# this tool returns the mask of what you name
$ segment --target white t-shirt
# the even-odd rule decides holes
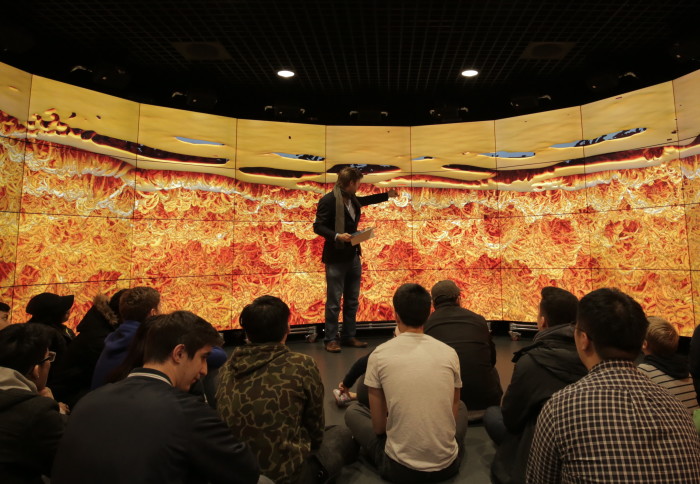
[[[364,384],[370,387],[383,389],[388,409],[386,453],[391,459],[412,469],[427,472],[442,470],[451,464],[457,456],[458,446],[455,438],[456,424],[452,409],[455,388],[462,388],[458,356],[452,348],[428,335],[413,333],[404,333],[377,347],[369,358]]]

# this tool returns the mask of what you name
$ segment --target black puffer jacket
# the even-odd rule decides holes
[[[515,353],[513,360],[516,364],[510,385],[505,394],[502,407],[504,422],[509,434],[499,447],[492,465],[492,476],[495,482],[504,484],[525,482],[525,474],[529,452],[538,416],[543,406],[552,395],[566,386],[577,381],[587,374],[587,370],[580,360],[575,347],[572,327],[568,325],[560,325],[540,331],[536,336],[533,344]]]

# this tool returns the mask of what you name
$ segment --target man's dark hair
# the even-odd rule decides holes
[[[565,324],[570,324],[576,321],[577,310],[579,302],[576,296],[568,291],[556,287],[548,286],[541,289],[541,301],[539,307],[540,313],[545,319],[549,327]]]
[[[11,324],[0,331],[0,366],[12,369],[26,376],[38,364],[43,360],[50,345],[52,330],[43,324],[23,324]]]
[[[393,305],[396,312],[401,320],[406,326],[413,327],[419,327],[424,325],[427,320],[430,313],[431,305],[431,297],[427,290],[419,284],[411,283],[406,283],[399,287],[396,291],[393,297]]]
[[[144,361],[146,341],[146,337],[151,326],[154,322],[168,315],[157,315],[146,318],[139,326],[129,346],[127,354],[123,361],[109,373],[105,379],[106,383],[115,383],[126,378],[131,371],[144,365]]]
[[[149,287],[139,286],[130,289],[123,293],[119,299],[119,314],[122,321],[127,320],[142,322],[146,319],[151,311],[157,308],[160,302],[160,293],[155,289]]]
[[[615,358],[634,360],[639,354],[647,331],[648,321],[642,308],[636,301],[626,294],[615,288],[601,288],[590,293],[583,297],[579,304],[577,318],[577,325],[580,330],[586,333],[593,344],[597,353],[603,360]]]
[[[0,312],[8,312],[10,311],[10,307],[8,304],[1,302],[0,303]]]
[[[346,166],[339,171],[337,181],[337,185],[343,188],[347,186],[350,182],[354,182],[362,179],[363,175],[359,169],[351,166]]]
[[[199,350],[207,345],[218,346],[223,345],[223,339],[209,322],[189,311],[176,311],[169,314],[164,314],[150,322],[147,332],[143,359],[144,363],[162,363],[166,361],[176,346],[183,344],[189,358],[193,358]]]
[[[268,295],[264,295],[255,299],[252,303],[246,306],[241,313],[240,318],[241,325],[251,343],[262,343],[281,342],[288,330],[288,323],[290,315],[290,310],[286,303],[276,297]]]

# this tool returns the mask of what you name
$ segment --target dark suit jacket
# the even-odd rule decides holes
[[[321,198],[318,204],[315,221],[313,225],[314,232],[325,238],[322,257],[322,261],[326,264],[330,263],[345,262],[353,259],[356,253],[361,253],[359,245],[353,246],[349,243],[343,243],[342,248],[335,248],[335,227],[336,201],[333,192],[329,192]],[[388,200],[388,193],[383,193],[360,197],[356,197],[359,204],[355,206],[355,220],[353,220],[346,207],[344,208],[345,220],[345,227],[344,232],[351,234],[357,231],[361,213],[360,207],[383,202]]]

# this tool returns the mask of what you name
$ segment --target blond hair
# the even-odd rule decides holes
[[[647,349],[654,355],[666,357],[674,354],[677,350],[679,339],[679,334],[673,325],[663,318],[655,316],[648,316],[649,324],[646,335]]]

